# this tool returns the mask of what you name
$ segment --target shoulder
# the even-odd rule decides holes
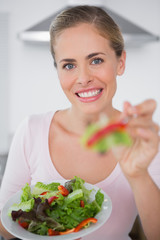
[[[28,125],[33,126],[37,126],[37,124],[40,125],[38,124],[43,124],[48,122],[51,121],[54,114],[53,110],[52,112],[51,110],[50,112],[38,114],[29,115],[26,119],[25,121],[26,121]]]
[[[21,126],[25,127],[28,131],[36,131],[38,130],[49,126],[52,120],[54,113],[53,111],[50,112],[38,114],[35,114],[27,116],[26,119],[25,118],[23,122],[22,120]]]
[[[42,131],[42,130],[46,128],[46,130],[49,126],[54,114],[54,112],[46,112],[48,113],[39,114],[35,114],[27,116],[25,119],[23,119],[16,130],[16,132],[14,135],[14,140],[19,139],[21,142],[22,138],[24,140],[30,139],[35,136],[39,136],[39,135]]]

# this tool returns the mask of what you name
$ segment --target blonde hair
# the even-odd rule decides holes
[[[50,26],[50,45],[51,53],[53,57],[54,61],[55,61],[55,56],[54,48],[56,37],[64,30],[68,28],[73,27],[81,23],[86,23],[94,25],[94,26],[98,31],[100,35],[106,38],[110,41],[110,45],[113,49],[115,52],[117,57],[121,56],[122,52],[124,49],[124,41],[120,30],[118,26],[114,21],[102,8],[94,6],[89,6],[85,5],[83,6],[78,6],[67,9],[61,12],[53,21]],[[56,66],[56,62],[55,62],[55,66]]]

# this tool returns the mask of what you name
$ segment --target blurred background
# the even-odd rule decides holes
[[[57,75],[50,52],[48,38],[48,30],[51,19],[61,10],[72,5],[89,4],[102,6],[115,20],[121,28],[125,40],[127,55],[127,61],[125,74],[117,79],[118,85],[116,96],[114,98],[114,106],[121,110],[124,101],[127,100],[134,104],[136,104],[148,98],[153,98],[158,102],[157,110],[154,116],[155,121],[160,123],[160,103],[159,99],[160,79],[160,65],[159,61],[160,47],[160,0],[136,0],[132,1],[124,0],[63,0],[56,1],[50,0],[0,0],[0,183],[2,178],[9,149],[12,138],[19,124],[27,115],[65,108],[70,105],[61,89]],[[142,235],[139,239],[143,239]]]

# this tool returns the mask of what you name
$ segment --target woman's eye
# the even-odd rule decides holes
[[[103,60],[99,58],[97,58],[93,60],[92,63],[93,64],[99,64],[103,62]]]
[[[66,64],[62,67],[68,70],[75,68],[74,67],[74,65],[72,64]]]

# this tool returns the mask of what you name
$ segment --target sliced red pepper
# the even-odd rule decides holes
[[[59,232],[52,229],[48,229],[48,235],[50,236],[54,236],[59,235]]]
[[[58,197],[56,196],[50,196],[52,197],[48,198],[48,203],[50,204],[56,199],[58,199]]]
[[[69,192],[63,185],[59,185],[58,188],[58,189],[63,196],[67,196],[69,193]]]
[[[19,220],[18,222],[20,226],[26,229],[28,228],[29,224],[28,222]]]
[[[80,206],[84,208],[85,205],[83,200],[80,200]]]
[[[105,127],[101,129],[92,136],[91,137],[87,142],[87,146],[89,147],[93,145],[96,142],[102,138],[106,135],[112,132],[120,129],[124,129],[125,128],[127,124],[122,122],[116,122],[118,123],[113,123],[108,125]]]
[[[39,195],[45,195],[49,192],[47,191],[43,192]]]
[[[75,231],[75,228],[71,228],[73,229],[69,229],[63,232],[59,232],[59,235],[63,235],[71,233]]]
[[[78,232],[79,230],[85,226],[90,222],[95,223],[98,221],[96,218],[89,218],[84,220],[75,228],[74,232]]]

